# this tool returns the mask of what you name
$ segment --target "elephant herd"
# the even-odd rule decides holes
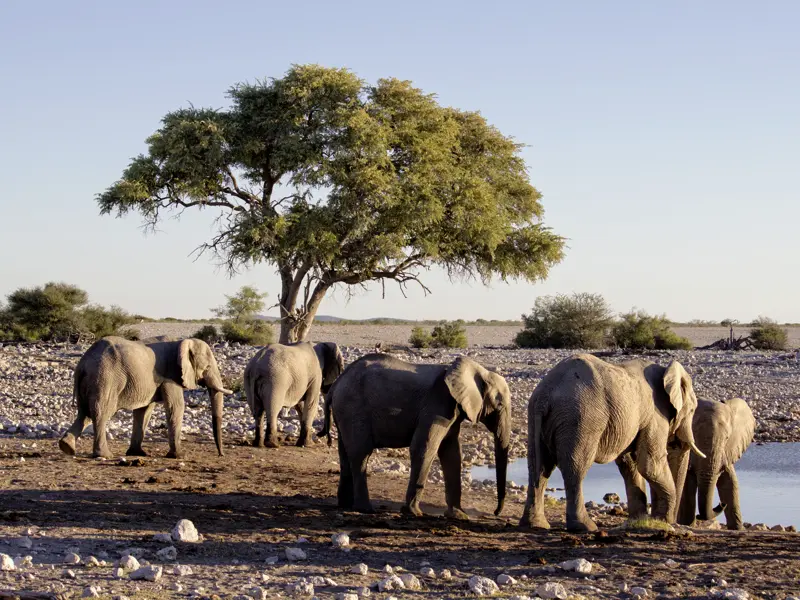
[[[548,479],[557,466],[563,474],[566,496],[566,528],[572,531],[597,530],[583,503],[582,482],[592,464],[615,461],[624,480],[630,518],[651,517],[691,525],[696,517],[708,521],[724,511],[729,530],[743,528],[734,465],[754,438],[755,420],[746,402],[737,398],[723,402],[697,400],[690,375],[676,360],[665,366],[639,360],[613,364],[584,353],[562,360],[537,384],[528,403],[528,492],[520,526],[550,528],[544,512],[544,494]],[[467,357],[458,357],[450,364],[412,364],[386,354],[367,354],[346,367],[336,343],[271,344],[260,349],[244,369],[244,391],[256,424],[254,446],[278,447],[277,418],[282,407],[296,407],[301,423],[297,446],[313,444],[312,427],[321,393],[325,395],[323,436],[331,443],[331,425],[337,427],[340,474],[337,496],[339,508],[373,512],[367,484],[367,462],[375,448],[410,448],[410,477],[402,512],[421,516],[419,504],[433,459],[438,456],[444,476],[447,517],[467,519],[461,503],[461,448],[459,435],[462,422],[483,423],[494,437],[497,478],[497,516],[503,509],[512,425],[511,392],[503,376]],[[81,358],[73,374],[77,418],[58,443],[63,452],[75,455],[76,441],[90,420],[94,426],[93,456],[111,457],[106,438],[107,421],[121,408],[133,411],[133,426],[128,455],[143,456],[142,443],[155,402],[163,402],[168,420],[169,458],[180,458],[184,390],[205,386],[211,399],[212,429],[218,453],[222,456],[222,396],[234,392],[225,388],[211,347],[199,339],[134,341],[109,336],[93,344]],[[719,491],[720,505],[713,509],[714,487]],[[649,513],[645,483],[650,486],[651,506]]]

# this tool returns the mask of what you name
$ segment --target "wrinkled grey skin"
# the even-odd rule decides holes
[[[504,503],[511,425],[510,391],[504,378],[466,357],[457,358],[451,365],[429,364],[411,364],[385,354],[369,354],[351,364],[331,389],[326,400],[325,425],[319,436],[330,435],[331,413],[338,430],[340,473],[337,504],[342,508],[373,513],[366,477],[368,459],[375,448],[410,448],[411,472],[403,513],[421,516],[419,504],[432,461],[438,455],[444,473],[447,516],[468,519],[461,507],[461,449],[459,437],[461,422],[466,418],[474,423],[481,422],[494,434],[497,472],[498,505],[495,514],[499,514]]]
[[[739,500],[738,480],[734,468],[735,462],[739,460],[753,440],[756,424],[752,411],[745,401],[738,397],[722,402],[699,400],[693,420],[693,432],[698,446],[706,455],[705,459],[692,455],[681,499],[678,517],[679,524],[691,525],[695,520],[696,501],[699,495],[699,519],[706,520],[713,519],[724,510],[727,528],[733,530],[744,528]],[[718,491],[721,505],[712,509],[715,486]]]
[[[182,458],[181,430],[184,407],[184,389],[195,389],[199,384],[207,388],[211,399],[212,427],[218,453],[222,457],[222,417],[223,395],[233,392],[224,388],[215,358],[209,346],[199,339],[157,342],[146,344],[110,335],[94,343],[81,358],[74,372],[74,391],[78,412],[75,421],[59,442],[60,450],[74,456],[76,441],[90,420],[94,426],[93,456],[108,458],[112,456],[107,444],[106,435],[107,423],[119,409],[133,410],[133,428],[128,455],[146,456],[141,444],[156,402],[163,402],[167,415],[169,435],[169,458]]]
[[[691,449],[696,451],[691,425],[697,402],[690,377],[679,363],[673,360],[668,367],[638,360],[613,365],[590,354],[571,356],[557,364],[539,383],[531,396],[528,409],[528,451],[529,485],[526,505],[520,525],[549,528],[544,512],[544,493],[547,480],[557,465],[563,474],[567,499],[566,514],[567,528],[572,531],[593,531],[598,528],[586,511],[582,491],[582,481],[593,462],[603,464],[615,459],[625,481],[631,517],[647,513],[646,495],[638,493],[645,488],[642,477],[650,483],[653,496],[653,516],[673,523],[677,507],[676,478],[682,489]],[[673,464],[668,461],[667,449],[669,441],[676,447]]]
[[[278,447],[277,420],[282,407],[295,407],[301,420],[301,430],[296,446],[307,446],[312,444],[313,419],[317,415],[320,392],[325,394],[344,369],[344,359],[337,345],[331,342],[312,344],[306,341],[292,344],[271,344],[261,349],[249,362],[244,373],[244,386],[248,404],[256,422],[254,447]],[[265,437],[265,419],[267,426]]]

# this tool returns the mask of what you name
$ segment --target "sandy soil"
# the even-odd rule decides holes
[[[407,344],[412,329],[412,325],[352,325],[318,324],[311,329],[310,338],[316,341],[334,341],[343,346],[373,346],[379,342],[386,344]],[[521,326],[466,326],[470,346],[505,346],[510,344]],[[133,326],[143,337],[162,335],[171,335],[177,337],[190,336],[204,325],[203,323],[146,323]],[[679,335],[686,337],[696,346],[704,346],[729,335],[729,330],[724,327],[674,327],[675,332]],[[787,327],[789,334],[789,348],[800,348],[800,327]],[[737,336],[747,335],[747,328],[738,328],[734,330]],[[279,334],[279,327],[273,324],[276,340]]]
[[[400,516],[399,507],[406,485],[405,476],[370,475],[371,494],[379,514],[364,515],[336,510],[335,497],[338,469],[335,451],[319,443],[309,450],[292,447],[259,450],[244,446],[230,447],[223,458],[217,458],[208,440],[190,439],[184,461],[147,457],[139,467],[61,455],[52,439],[35,444],[14,438],[0,441],[0,553],[33,555],[34,568],[0,574],[0,589],[53,590],[80,595],[88,585],[100,586],[103,594],[143,598],[184,597],[188,595],[232,597],[259,586],[264,597],[290,597],[285,585],[316,575],[332,578],[337,586],[316,587],[319,599],[370,585],[389,575],[379,572],[386,565],[418,574],[423,590],[372,593],[372,598],[474,598],[466,583],[472,575],[516,577],[516,585],[502,588],[500,596],[528,595],[545,582],[561,582],[573,598],[632,598],[619,590],[642,585],[653,598],[708,598],[722,588],[743,588],[758,597],[783,599],[800,590],[800,535],[790,533],[683,530],[668,534],[651,531],[613,531],[602,535],[571,535],[563,530],[563,507],[557,505],[547,512],[554,527],[549,531],[522,531],[515,526],[522,509],[523,496],[511,497],[501,518],[491,516],[495,495],[487,490],[466,490],[464,504],[473,519],[465,523],[443,518],[443,488],[429,483],[423,508],[429,516],[417,519]],[[113,578],[111,564],[129,547],[143,548],[145,559],[164,565],[164,576],[157,583]],[[152,540],[155,533],[168,533],[180,518],[191,519],[205,539],[200,544],[177,544],[177,561],[157,561],[154,554],[169,544]],[[71,566],[75,579],[64,573],[63,556],[73,546],[82,558],[107,556],[108,567]],[[553,565],[581,557],[594,563],[589,576],[565,572]],[[353,548],[346,553],[331,544],[331,534],[348,531]],[[286,547],[304,548],[309,558],[298,563],[284,560]],[[420,577],[420,567],[429,566],[438,573],[449,568],[451,580]],[[607,530],[621,524],[623,517],[600,514],[597,523]],[[192,576],[173,576],[170,562],[192,566]],[[352,574],[351,566],[362,562],[370,566],[368,575]],[[164,455],[165,443],[161,439],[148,445],[153,454]],[[34,548],[19,548],[17,538],[28,533]],[[281,560],[267,567],[266,560],[277,555]],[[124,444],[113,443],[114,451],[123,453]]]

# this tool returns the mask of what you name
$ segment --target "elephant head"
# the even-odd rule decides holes
[[[223,394],[232,394],[233,392],[225,388],[214,355],[207,343],[199,339],[189,338],[181,341],[178,347],[178,359],[182,384],[185,389],[194,389],[199,385],[206,387],[210,397],[212,417],[212,429],[219,456],[223,456],[222,443],[222,428]]]
[[[735,398],[727,401],[719,402],[701,400],[693,419],[693,427],[698,444],[707,456],[705,458],[693,457],[692,462],[697,481],[699,501],[698,506],[700,519],[706,520],[714,519],[724,508],[724,504],[712,509],[714,494],[718,479],[724,467],[735,463],[747,449],[753,438],[755,427],[755,420],[751,410],[744,400]]]
[[[705,454],[696,446],[693,433],[692,422],[698,403],[692,384],[691,378],[680,363],[673,360],[668,366],[663,376],[663,384],[674,413],[670,420],[669,436],[676,438],[685,444],[699,456],[705,458]]]
[[[321,390],[325,395],[339,376],[344,370],[344,359],[339,349],[338,345],[332,342],[318,343],[314,348],[319,360],[323,378]]]
[[[495,459],[497,479],[497,493],[498,503],[494,514],[499,515],[503,507],[506,490],[506,481],[511,429],[511,394],[505,379],[497,373],[488,370],[476,362],[466,357],[459,357],[448,369],[445,375],[445,382],[451,394],[470,421],[474,423],[481,422],[494,434],[495,444]]]

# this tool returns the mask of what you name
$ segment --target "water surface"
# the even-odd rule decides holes
[[[746,522],[800,526],[800,443],[769,443],[762,445],[752,445],[735,465],[740,487],[740,500],[743,518]],[[626,501],[624,483],[614,462],[603,465],[593,464],[583,484],[585,501],[603,502],[603,496],[610,492],[618,493],[622,500]],[[508,479],[518,484],[528,484],[527,459],[519,459],[509,466]],[[484,467],[474,467],[472,473],[474,480],[495,479],[495,470]],[[563,482],[560,471],[556,469],[548,482],[548,488],[563,488]],[[563,489],[549,494],[560,498],[564,497]],[[724,524],[724,514],[718,518]],[[719,501],[715,495],[715,505]]]

